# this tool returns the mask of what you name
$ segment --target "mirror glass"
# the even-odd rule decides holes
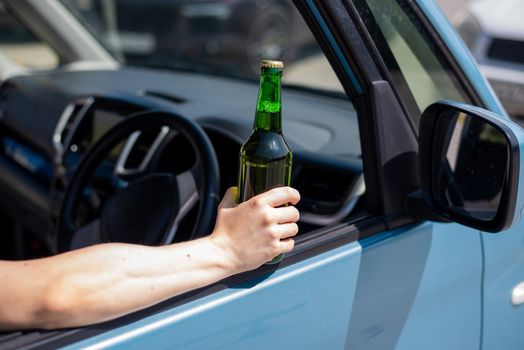
[[[508,142],[504,133],[484,119],[466,114],[453,109],[443,111],[437,119],[433,142],[433,150],[438,152],[433,153],[432,165],[433,179],[432,187],[433,197],[439,206],[469,218],[485,221],[490,221],[496,216],[509,167],[510,157]]]

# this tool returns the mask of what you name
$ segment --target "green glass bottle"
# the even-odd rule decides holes
[[[282,131],[281,96],[281,80],[283,65],[282,61],[262,60],[261,65],[261,77],[253,129],[252,133],[242,146],[240,152],[239,179],[237,197],[237,203],[241,203],[259,194],[276,187],[290,185],[292,162],[292,153],[283,136]],[[280,254],[268,263],[279,263],[283,258],[284,254]]]

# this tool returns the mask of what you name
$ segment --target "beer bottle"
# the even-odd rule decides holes
[[[281,186],[289,186],[290,182],[292,162],[292,153],[283,136],[282,131],[281,98],[281,80],[283,65],[282,61],[265,60],[261,61],[261,76],[253,128],[252,133],[242,146],[240,152],[240,159],[238,183],[237,204],[270,189]],[[276,263],[282,260],[284,254],[280,254],[268,263]]]

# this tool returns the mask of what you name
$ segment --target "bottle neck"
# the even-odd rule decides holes
[[[260,84],[254,123],[254,130],[268,131],[273,132],[282,133],[281,99],[281,80],[282,70],[275,68],[262,68],[261,73]]]

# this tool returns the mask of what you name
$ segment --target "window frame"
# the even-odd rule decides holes
[[[418,138],[418,122],[423,111],[419,109],[411,90],[403,74],[399,74],[401,81],[399,85],[393,78],[390,69],[383,58],[384,52],[381,51],[373,38],[375,35],[379,36],[385,45],[386,49],[386,55],[390,56],[390,61],[395,65],[395,69],[400,71],[398,64],[389,47],[365,0],[346,0],[346,6],[349,10],[353,11],[358,18],[360,32],[367,40],[368,47],[372,53],[375,63],[380,69],[382,73],[394,88],[398,98],[409,118],[413,130]],[[465,97],[465,103],[471,104],[485,109],[483,102],[461,67],[444,42],[423,10],[415,0],[394,0],[402,9],[406,15],[411,21],[415,20],[420,23],[413,23],[423,31],[422,36],[432,50],[439,63],[443,64],[443,68],[448,68],[448,74],[461,95]],[[357,2],[366,7],[370,14],[370,20],[374,26],[374,31],[370,31],[369,26],[366,25],[362,14],[362,10],[358,8]],[[438,50],[438,54],[434,51]]]

